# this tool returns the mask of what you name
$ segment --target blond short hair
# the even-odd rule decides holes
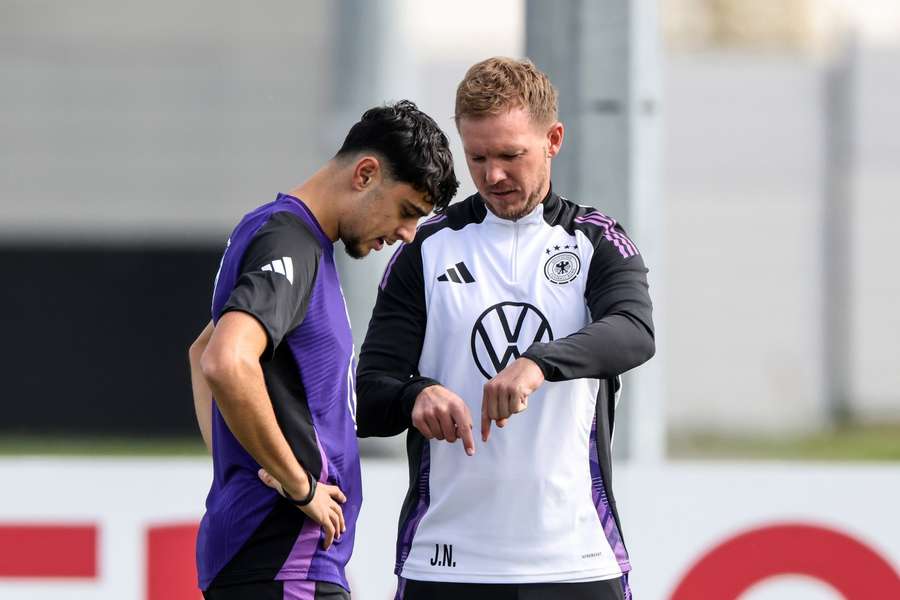
[[[558,93],[545,73],[540,70],[528,59],[519,60],[505,57],[493,57],[475,64],[469,69],[457,88],[454,118],[458,127],[460,119],[464,117],[477,118],[497,115],[516,108],[523,108],[527,110],[533,122],[543,124],[555,123],[558,119]]]

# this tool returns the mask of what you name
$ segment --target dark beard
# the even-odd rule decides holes
[[[532,212],[536,206],[542,202],[544,197],[536,191],[530,195],[522,209],[510,214],[496,215],[499,217],[508,220],[516,221]],[[546,183],[549,176],[549,171],[546,167],[542,167],[540,171],[540,175],[538,179],[543,182],[537,186],[538,190],[542,189]]]
[[[368,254],[362,246],[360,239],[354,238],[346,239],[342,238],[345,252],[352,258],[357,259],[362,259]]]
[[[523,209],[513,216],[508,218],[515,221],[527,215],[532,212],[537,205],[541,202],[543,198],[537,194],[534,194],[530,197],[529,197],[527,202]]]
[[[498,217],[507,220],[516,221],[532,212],[537,205],[541,203],[543,197],[536,194],[529,197],[524,207],[520,210],[514,213],[504,214],[499,214],[494,211],[486,201],[485,206]]]
[[[368,193],[360,202],[354,214],[354,218],[350,219],[343,230],[339,227],[339,237],[343,243],[345,252],[352,258],[357,259],[361,259],[368,255],[371,249],[365,247],[356,230],[361,222],[357,223],[359,215],[366,215],[382,196],[379,188],[375,188]]]

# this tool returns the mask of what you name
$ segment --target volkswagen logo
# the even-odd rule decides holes
[[[474,360],[480,372],[488,379],[492,378],[512,361],[518,358],[532,343],[553,341],[553,335],[549,322],[543,314],[533,305],[521,302],[501,302],[490,307],[481,314],[476,321],[471,334],[471,347]]]

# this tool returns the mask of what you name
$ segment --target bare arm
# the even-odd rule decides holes
[[[210,321],[190,347],[189,354],[193,399],[197,421],[204,442],[208,450],[212,452],[212,392],[202,372],[200,364],[201,358],[208,344],[213,332],[213,323]]]
[[[306,472],[293,453],[279,426],[264,380],[260,358],[266,348],[268,338],[261,324],[249,314],[238,311],[229,311],[220,318],[202,355],[200,363],[203,374],[216,399],[217,406],[231,432],[244,448],[263,468],[280,482],[285,492],[291,497],[297,499],[305,498],[310,491]],[[345,529],[340,503],[346,500],[339,488],[322,483],[317,486],[314,501],[300,510],[322,525],[326,532],[325,547]]]

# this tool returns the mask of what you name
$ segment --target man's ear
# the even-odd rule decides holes
[[[548,157],[551,158],[558,154],[562,145],[564,137],[564,127],[562,123],[557,121],[547,130],[548,152]]]
[[[370,189],[379,182],[382,174],[382,169],[379,161],[376,157],[369,155],[360,157],[355,164],[352,177],[352,182],[353,188],[357,191],[365,191]]]

